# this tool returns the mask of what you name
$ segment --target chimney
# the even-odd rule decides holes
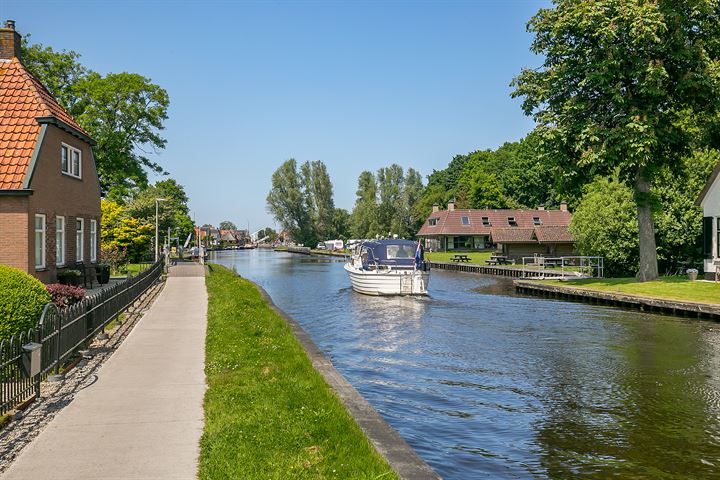
[[[545,208],[544,204],[542,204],[537,207],[538,212],[539,211],[544,211],[545,209]]]
[[[566,201],[562,201],[560,204],[560,208],[559,206],[560,211],[565,212],[569,211],[568,210],[567,203]]]
[[[0,28],[0,59],[11,59],[14,57],[21,58],[21,37],[19,33],[15,31],[15,22],[12,20],[7,20],[2,28]]]
[[[448,203],[447,205],[448,211],[454,211],[455,207],[455,199],[451,199]]]
[[[432,212],[434,213],[439,211],[439,205],[438,203],[434,203],[432,207]]]

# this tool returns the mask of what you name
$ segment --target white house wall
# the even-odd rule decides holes
[[[713,254],[713,259],[705,259],[705,272],[715,272],[715,267],[714,262],[720,260],[718,257],[718,222],[720,218],[720,175],[718,175],[707,192],[701,204],[704,211],[704,217],[713,217],[713,233],[712,238],[713,246],[712,250]]]

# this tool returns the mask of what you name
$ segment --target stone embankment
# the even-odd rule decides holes
[[[528,281],[516,280],[514,284],[518,292],[546,297],[567,299],[634,309],[651,312],[656,312],[675,315],[706,318],[720,320],[720,305],[640,296],[588,289],[562,285],[550,285],[535,281]]]

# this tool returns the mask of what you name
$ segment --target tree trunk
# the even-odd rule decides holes
[[[640,168],[636,173],[635,192],[635,198],[637,206],[637,210],[639,233],[639,280],[642,282],[656,280],[658,276],[657,251],[655,237],[655,230],[650,197],[650,182],[644,169]]]

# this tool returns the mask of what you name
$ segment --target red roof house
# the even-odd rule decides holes
[[[100,230],[100,188],[92,152],[93,140],[57,102],[48,91],[22,64],[20,52],[21,37],[15,30],[14,22],[8,20],[0,30],[0,246],[0,263],[21,269],[46,282],[55,281],[57,269],[81,263],[86,266],[98,261]]]
[[[543,255],[550,256],[570,255],[573,251],[573,238],[568,229],[572,216],[563,201],[559,210],[546,210],[543,206],[536,210],[524,209],[456,209],[453,201],[449,202],[447,210],[442,210],[436,205],[418,233],[418,237],[425,239],[426,247],[438,251],[499,250],[509,257],[519,258],[523,256]]]

